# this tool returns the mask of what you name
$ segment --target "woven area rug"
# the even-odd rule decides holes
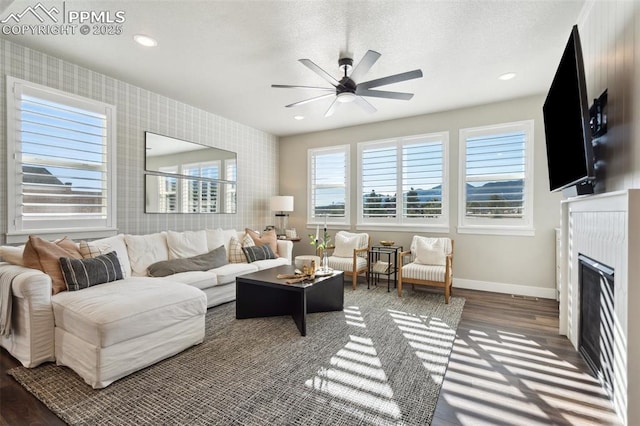
[[[291,317],[278,317],[235,320],[235,302],[209,309],[206,319],[206,337],[203,343],[120,380],[102,390],[93,390],[70,369],[49,363],[33,369],[18,367],[7,372],[67,423],[77,425],[348,425],[427,425],[431,422],[464,304],[464,298],[452,297],[446,306],[441,294],[407,290],[402,298],[382,287],[352,291],[349,283],[345,290],[345,311],[310,314],[307,319],[307,337],[301,337]]]

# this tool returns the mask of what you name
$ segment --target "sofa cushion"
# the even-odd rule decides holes
[[[206,289],[218,285],[218,281],[217,274],[213,271],[190,271],[178,273],[164,277],[158,279],[181,283],[190,285],[199,289]]]
[[[266,262],[264,261],[260,261],[249,264],[250,263],[230,263],[211,271],[216,273],[217,279],[219,285],[235,282],[235,278],[240,275],[255,272],[259,270],[256,265],[260,262]]]
[[[179,259],[188,258],[206,253],[210,251],[207,244],[207,234],[205,230],[198,231],[182,231],[184,232],[167,231],[167,244],[169,252],[169,259]],[[218,247],[223,244],[220,244],[214,248]]]
[[[149,266],[154,263],[168,259],[168,249],[166,241],[166,232],[144,235],[125,235],[125,239],[133,276],[147,276],[147,271]]]
[[[131,276],[131,266],[124,234],[119,234],[114,236],[86,242],[86,247],[80,242],[79,248],[83,258],[92,257],[95,255],[104,254],[111,251],[115,251],[118,257],[119,262],[122,268],[124,278]]]
[[[256,246],[269,245],[273,253],[277,256],[277,236],[275,230],[264,231],[262,234],[251,229],[247,228],[245,230],[246,234],[250,236]]]
[[[271,259],[275,259],[277,256],[273,252],[268,244],[265,244],[260,246],[256,245],[257,246],[243,247],[242,249],[246,257],[248,262],[251,263],[260,260]]]
[[[106,254],[84,259],[76,259],[64,257],[60,258],[60,264],[66,286],[68,291],[76,291],[96,285],[118,280],[123,278],[121,267],[116,253],[112,251]]]
[[[123,341],[145,335],[157,330],[165,329],[192,317],[202,315],[206,312],[206,296],[202,291],[188,285],[156,278],[142,277],[132,277],[92,287],[78,292],[63,292],[51,297],[56,326],[96,346],[104,348]]]
[[[201,254],[197,256],[181,259],[173,259],[157,262],[148,267],[148,275],[152,277],[163,277],[181,272],[196,271],[205,271],[219,267],[228,263],[227,258],[226,251],[223,245],[207,253]]]
[[[286,265],[290,264],[288,259],[283,257],[279,257],[274,259],[259,260],[255,261],[250,264],[256,266],[260,270],[268,269],[273,268],[279,266]]]
[[[31,235],[25,246],[23,257],[25,266],[34,269],[39,269],[51,277],[52,283],[52,292],[54,295],[67,289],[63,276],[59,261],[60,257],[69,257],[77,259],[82,258],[78,248],[74,242],[66,237],[60,240],[54,242],[50,242],[39,237]]]
[[[24,266],[23,251],[24,253],[24,245],[16,247],[14,246],[0,246],[0,258],[4,259],[4,261],[17,265]]]

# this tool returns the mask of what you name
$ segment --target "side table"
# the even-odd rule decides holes
[[[368,288],[370,288],[370,283],[377,286],[381,275],[386,276],[387,282],[388,292],[390,292],[390,288],[391,278],[393,278],[394,289],[397,287],[398,260],[399,253],[403,251],[403,246],[381,246],[372,246],[369,252],[368,257],[369,273],[370,279],[368,283]],[[385,272],[375,270],[375,266],[378,261],[386,261],[388,267]]]

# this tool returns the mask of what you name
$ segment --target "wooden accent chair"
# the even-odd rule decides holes
[[[329,267],[335,270],[343,271],[345,275],[351,276],[353,289],[355,290],[357,285],[358,276],[364,273],[367,283],[369,279],[368,254],[370,246],[369,235],[365,233],[352,233],[344,231],[340,231],[335,234],[333,252],[328,258]]]
[[[444,288],[445,303],[449,304],[449,298],[452,288],[453,263],[454,241],[448,238],[432,238],[421,236],[414,236],[411,245],[411,249],[400,253],[398,265],[398,283],[397,288],[399,297],[402,297],[403,284],[436,286]],[[411,259],[405,263],[405,258]]]

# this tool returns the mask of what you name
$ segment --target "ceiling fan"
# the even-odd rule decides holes
[[[292,107],[335,96],[334,100],[324,116],[330,117],[341,103],[354,102],[368,112],[372,113],[378,110],[363,97],[373,97],[403,100],[408,100],[413,97],[413,93],[396,92],[370,89],[391,84],[422,77],[422,71],[419,69],[359,83],[358,82],[371,68],[382,55],[369,49],[362,59],[349,75],[349,72],[353,66],[353,59],[348,57],[341,57],[338,62],[339,66],[345,74],[339,81],[309,59],[298,59],[301,63],[331,84],[333,88],[325,87],[272,84],[273,88],[292,88],[310,90],[315,90],[332,92],[287,105],[285,107]]]

